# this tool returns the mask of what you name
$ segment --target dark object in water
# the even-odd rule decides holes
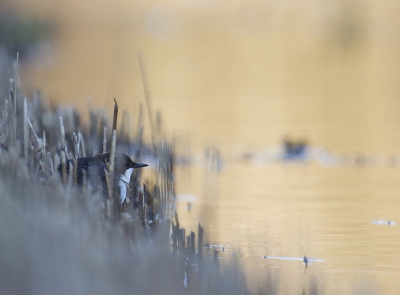
[[[303,262],[305,266],[305,274],[308,266],[309,260],[309,258],[307,258],[304,254],[303,261]]]
[[[287,137],[285,137],[283,141],[284,150],[283,159],[286,160],[303,160],[306,156],[307,148],[307,144],[305,140],[295,141]]]
[[[106,166],[106,162],[110,163],[110,152],[89,157],[77,158],[77,184],[82,186],[84,172],[86,173],[87,181],[95,188],[100,184],[102,188],[103,195],[107,196],[107,185],[105,172]],[[115,153],[115,162],[114,177],[118,179],[117,183],[120,190],[120,200],[121,204],[125,201],[127,192],[126,191],[126,185],[129,184],[130,178],[134,169],[148,166],[147,164],[137,163],[133,162],[126,154],[120,153]],[[65,162],[66,168],[66,173],[69,174],[69,166],[74,164],[74,160],[71,159]],[[63,163],[59,163],[57,169],[62,178]]]

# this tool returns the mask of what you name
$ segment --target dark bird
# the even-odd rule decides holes
[[[105,170],[106,168],[106,162],[110,164],[110,152],[88,157],[77,158],[77,184],[82,186],[84,171],[86,174],[86,179],[91,186],[95,188],[100,184],[102,188],[103,195],[107,197],[107,186]],[[132,173],[135,168],[140,168],[148,166],[147,164],[137,163],[133,162],[126,154],[120,153],[115,153],[115,161],[114,176],[116,180],[114,182],[119,188],[120,201],[121,205],[125,201],[127,192],[126,189],[126,185],[129,184]],[[66,173],[70,174],[70,163],[73,167],[74,162],[73,158],[65,162]],[[57,169],[62,178],[63,163],[59,163]]]

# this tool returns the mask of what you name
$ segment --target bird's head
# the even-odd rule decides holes
[[[126,170],[132,168],[136,169],[137,168],[147,167],[148,165],[146,164],[133,162],[126,154],[120,153],[116,153],[115,156],[115,172],[119,173],[120,174],[124,174]]]

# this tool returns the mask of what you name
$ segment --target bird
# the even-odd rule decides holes
[[[83,157],[77,159],[77,173],[76,177],[77,185],[81,186],[83,183],[83,176],[85,171],[88,183],[96,189],[100,183],[102,188],[103,196],[107,199],[107,184],[105,171],[106,167],[106,162],[110,164],[110,152],[96,155],[95,156]],[[129,183],[133,170],[139,168],[147,167],[149,164],[137,163],[132,161],[126,154],[117,152],[116,151],[115,156],[114,176],[117,181],[114,181],[119,188],[120,203],[123,204],[126,199],[127,193],[126,187]],[[74,159],[70,159],[65,162],[58,165],[57,169],[61,177],[63,173],[63,166],[65,163],[66,172],[68,175],[70,171],[69,166],[74,164]]]

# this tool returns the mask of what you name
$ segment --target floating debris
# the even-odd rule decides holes
[[[195,195],[187,194],[178,194],[177,196],[176,194],[175,201],[178,202],[187,202],[191,203],[196,202],[197,197]]]
[[[314,262],[323,262],[325,261],[321,259],[309,258],[304,255],[304,257],[285,257],[267,256],[262,256],[263,259],[270,259],[287,260],[301,261],[304,263],[305,267],[305,273],[307,269],[309,263]]]
[[[221,248],[221,247],[223,248],[229,246],[229,244],[204,244],[203,247],[210,248]]]
[[[323,262],[326,260],[319,259],[309,258],[305,256],[303,257],[285,257],[267,256],[262,256],[263,259],[270,259],[287,260],[301,261],[314,262]]]
[[[395,226],[396,224],[396,222],[391,220],[380,219],[378,220],[371,220],[370,223],[376,225],[382,225]]]

